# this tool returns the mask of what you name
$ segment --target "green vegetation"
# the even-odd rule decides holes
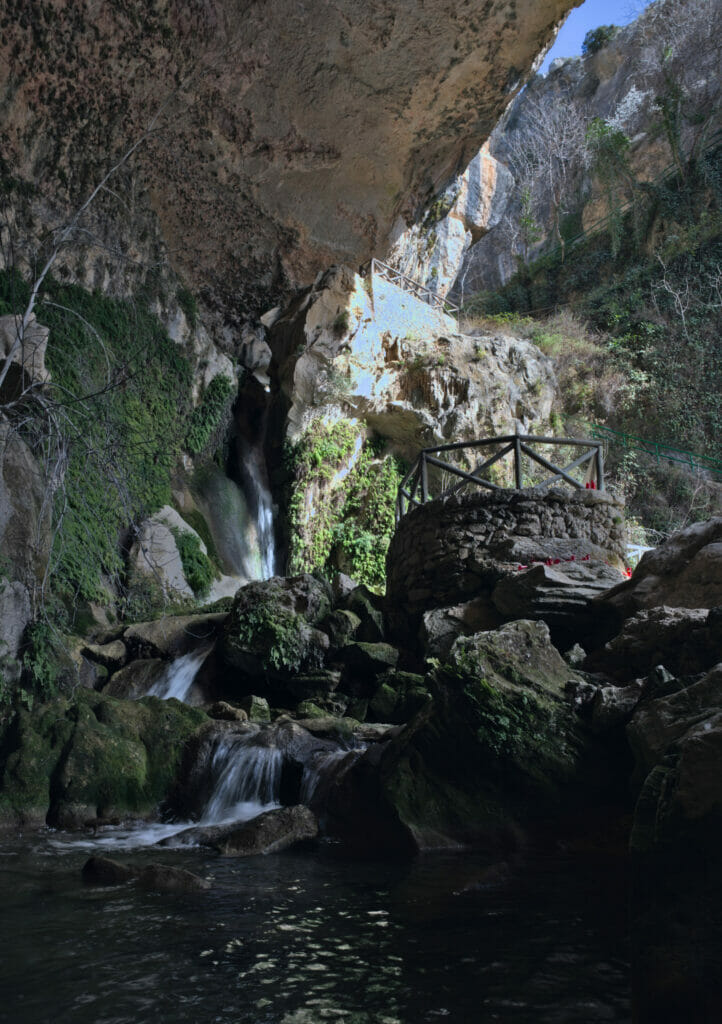
[[[350,314],[348,309],[343,309],[336,316],[333,323],[333,330],[336,337],[343,337],[348,331],[350,323]]]
[[[563,406],[555,411],[571,433],[583,434],[593,422],[719,459],[722,430],[722,363],[719,345],[722,317],[720,266],[722,262],[722,147],[709,151],[683,179],[681,173],[635,189],[633,204],[614,212],[602,229],[577,242],[572,260],[557,248],[519,271],[499,292],[476,295],[467,306],[466,315],[480,320],[508,316],[556,362]],[[611,476],[635,515],[653,529],[667,531],[719,512],[722,501],[715,483],[666,464],[613,447],[608,454]],[[600,150],[604,150],[610,188],[616,172],[620,179],[627,152],[622,140],[602,128],[595,132]],[[529,315],[553,309],[562,311],[529,324]]]
[[[278,672],[290,673],[298,671],[309,654],[306,634],[302,628],[303,622],[302,618],[270,597],[266,601],[244,609],[235,622],[234,641],[241,649],[263,650],[266,670],[270,668]]]
[[[291,533],[291,556],[288,570],[292,573],[339,567],[354,578],[375,588],[382,588],[385,580],[385,556],[394,528],[395,502],[400,473],[394,457],[380,455],[371,442],[363,442],[358,425],[348,420],[340,420],[331,425],[316,423],[288,453],[287,466],[293,478],[289,503],[289,522]]]
[[[124,592],[124,568],[120,544],[127,528],[172,501],[170,478],[185,446],[194,453],[205,451],[225,420],[233,394],[233,383],[223,376],[211,382],[197,411],[192,408],[192,367],[155,318],[141,304],[114,299],[48,278],[36,309],[38,321],[51,329],[46,361],[52,380],[45,405],[27,400],[15,413],[26,442],[45,460],[51,471],[56,465],[61,483],[48,493],[53,503],[53,539],[48,590],[44,597],[43,623],[34,626],[25,660],[26,670],[38,694],[49,696],[63,674],[62,633],[72,628],[78,607],[90,601],[108,605]],[[1,271],[0,276],[0,315],[24,310],[28,300],[28,285],[15,271]],[[206,594],[215,571],[208,559],[182,540],[189,581],[199,596]],[[153,607],[159,594],[145,596]]]
[[[195,534],[183,530],[173,529],[173,533],[181,560],[184,575],[196,598],[201,599],[207,597],[214,579],[216,578],[217,574],[210,559],[202,550],[199,539]]]
[[[612,40],[618,31],[618,27],[612,24],[600,26],[587,32],[582,44],[582,55],[587,55],[594,54],[598,52]]]
[[[219,441],[218,434],[220,430],[225,429],[235,396],[235,389],[232,381],[224,375],[218,375],[209,383],[197,408],[192,412],[185,442],[186,449],[193,455],[206,454],[217,446]]]
[[[192,331],[197,326],[198,318],[198,308],[196,299],[190,290],[183,286],[178,288],[176,297],[179,305],[185,316]]]

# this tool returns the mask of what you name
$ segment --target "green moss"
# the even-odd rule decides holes
[[[191,329],[194,330],[197,325],[198,319],[198,309],[197,302],[193,294],[187,287],[179,287],[176,295],[178,303],[186,318]]]
[[[226,424],[235,395],[235,389],[232,381],[227,376],[219,375],[211,380],[198,406],[191,414],[189,426],[184,445],[191,454],[198,455],[208,452],[214,445],[218,431]]]
[[[195,596],[200,599],[207,597],[213,582],[217,575],[212,563],[201,547],[199,538],[195,534],[182,530],[172,529],[183,568],[183,573]]]

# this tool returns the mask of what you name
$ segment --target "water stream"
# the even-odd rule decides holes
[[[148,696],[156,696],[162,699],[169,699],[173,698],[183,701],[187,700],[196,676],[212,649],[212,645],[206,645],[173,660],[158,679],[148,691]]]

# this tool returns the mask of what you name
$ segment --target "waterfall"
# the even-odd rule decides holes
[[[185,702],[188,696],[196,676],[212,648],[212,644],[196,649],[172,661],[166,668],[163,673],[148,691],[148,696],[156,696],[162,699],[174,698]]]
[[[210,760],[209,772],[212,790],[200,822],[205,825],[240,820],[247,820],[267,809],[279,805],[283,751],[271,743],[272,737],[268,731],[262,731],[257,728],[252,731],[221,736],[217,741]]]
[[[255,512],[257,536],[260,551],[262,580],[273,576],[275,571],[275,542],[273,516],[273,508],[270,492],[260,465],[261,454],[258,450],[246,449],[242,457],[243,468],[251,506]]]

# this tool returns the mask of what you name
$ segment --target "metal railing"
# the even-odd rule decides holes
[[[444,297],[437,294],[431,289],[378,259],[374,258],[370,262],[370,272],[372,276],[376,275],[402,289],[422,301],[448,315],[458,317],[459,307],[450,302]]]
[[[576,490],[590,488],[604,491],[603,441],[592,439],[564,438],[514,434],[472,441],[464,441],[423,449],[415,462],[399,484],[396,505],[396,522],[412,508],[420,506],[428,501],[450,496],[472,486],[493,491],[501,491],[509,489],[481,476],[493,466],[509,456],[513,459],[514,489],[523,489],[525,474],[524,457],[545,471],[546,477],[531,484],[529,489],[539,491],[557,482],[566,484]],[[438,456],[465,451],[482,450],[496,446],[502,446],[496,452],[476,464],[470,472]],[[533,449],[532,445],[583,448],[588,449],[564,466],[557,465]],[[459,478],[453,485],[444,487],[444,474]],[[584,468],[586,478],[581,480],[571,474],[576,470],[581,473]]]
[[[607,444],[617,444],[629,450],[638,451],[655,458],[658,465],[661,460],[680,464],[694,471],[703,471],[722,476],[722,460],[690,452],[662,442],[652,441],[601,425],[592,425],[592,437]]]

